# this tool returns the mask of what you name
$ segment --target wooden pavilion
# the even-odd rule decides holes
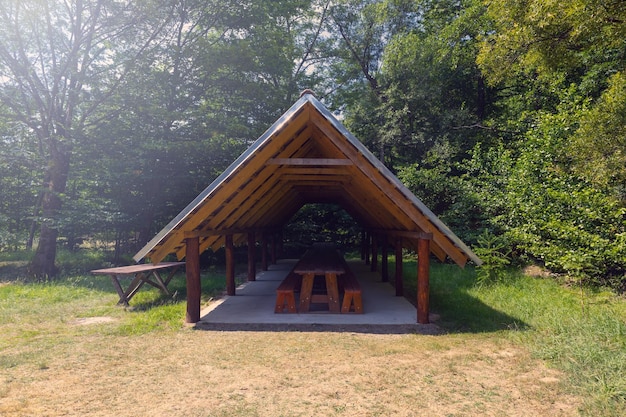
[[[367,231],[368,253],[372,253],[372,270],[376,268],[379,241],[382,251],[383,279],[386,279],[387,249],[391,244],[400,260],[403,247],[414,249],[418,255],[418,323],[428,323],[429,301],[429,257],[431,253],[442,261],[448,257],[462,267],[470,260],[480,265],[480,259],[382,164],[359,140],[354,137],[310,91],[306,90],[297,102],[288,110],[234,162],[133,257],[138,262],[147,259],[155,265],[171,254],[186,261],[187,297],[187,322],[194,323],[200,321],[200,279],[199,254],[209,248],[215,250],[225,245],[227,293],[235,295],[234,264],[234,244],[248,244],[248,280],[255,280],[255,246],[259,240],[263,248],[262,268],[267,269],[268,241],[272,243],[271,257],[275,258],[276,239],[281,229],[303,205],[313,203],[334,203],[342,207]],[[397,261],[396,280],[402,280],[402,263]],[[396,285],[396,293],[401,295],[401,286]]]

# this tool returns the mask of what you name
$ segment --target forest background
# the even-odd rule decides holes
[[[490,258],[535,263],[593,284],[626,291],[626,3],[618,0],[500,0],[279,1],[143,0],[2,0],[0,6],[0,251],[34,249],[29,273],[46,280],[60,272],[55,261],[60,244],[77,251],[83,241],[110,250],[112,263],[122,263],[166,224],[278,118],[307,87],[335,113],[353,133],[465,242],[481,250]],[[316,206],[305,209],[293,223],[300,232],[311,216],[326,223],[342,220],[333,207]]]

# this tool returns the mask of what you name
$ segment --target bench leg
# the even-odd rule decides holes
[[[296,304],[295,295],[293,291],[288,293],[286,298],[287,304],[287,308],[289,313],[295,313],[297,312],[296,308]]]
[[[363,313],[363,309],[361,293],[357,292],[353,297],[354,309],[356,314],[361,314]]]
[[[314,274],[305,274],[302,280],[302,284],[300,296],[300,311],[305,313],[309,311],[311,300],[312,291],[314,278]]]
[[[282,313],[284,309],[285,299],[285,293],[279,292],[277,295],[275,309],[275,313]]]
[[[296,306],[295,296],[293,291],[288,291],[284,292],[278,292],[277,296],[275,308],[275,313],[283,313],[286,308],[289,313],[297,313]]]
[[[350,311],[350,307],[352,302],[352,293],[346,292],[345,291],[341,311],[343,313],[347,313]]]
[[[339,295],[337,281],[337,275],[334,273],[326,273],[325,275],[326,287],[326,291],[328,296],[329,312],[340,313],[339,299]]]
[[[118,294],[119,298],[118,306],[119,305],[123,305],[128,306],[129,304],[125,292],[121,286],[117,276],[113,273],[111,276],[112,283]]]
[[[345,292],[341,310],[342,313],[349,313],[353,308],[354,313],[361,314],[363,313],[362,297],[360,292],[353,292]]]

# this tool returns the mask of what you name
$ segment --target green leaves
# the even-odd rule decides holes
[[[575,163],[575,169],[595,184],[612,190],[615,196],[626,203],[626,99],[626,75],[623,71],[610,76],[609,85],[596,105],[581,114],[580,126],[573,137],[571,150]]]
[[[510,245],[503,236],[496,236],[487,229],[477,238],[477,245],[474,249],[475,254],[484,262],[481,266],[477,268],[477,284],[482,285],[499,282],[507,276],[506,268],[510,263]]]

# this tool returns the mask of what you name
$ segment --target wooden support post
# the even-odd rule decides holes
[[[274,265],[277,263],[277,235],[274,231],[271,236],[271,264]]]
[[[197,323],[200,319],[201,291],[200,264],[199,242],[199,238],[186,238],[186,254],[185,258],[186,264],[186,278],[187,296],[186,323]]]
[[[381,238],[381,274],[383,282],[388,282],[388,243],[386,235],[382,235]]]
[[[395,248],[395,282],[396,296],[403,296],[403,275],[402,252],[402,239],[396,239]]]
[[[247,276],[248,281],[255,281],[256,277],[256,262],[255,258],[256,250],[256,245],[255,234],[253,231],[248,233],[248,278]]]
[[[417,322],[421,324],[429,324],[429,267],[430,245],[430,239],[418,239],[418,265],[417,288]]]
[[[225,235],[225,247],[226,269],[226,285],[227,295],[234,296],[235,294],[235,259],[234,254],[233,235]]]
[[[284,232],[281,228],[281,230],[278,234],[278,252],[277,256],[278,258],[282,258],[284,253]]]
[[[370,246],[371,234],[368,232],[366,232],[365,245],[365,264],[368,265],[370,264]]]
[[[372,272],[376,272],[378,268],[378,255],[377,236],[374,234],[372,234],[371,255],[371,270]]]
[[[268,262],[267,255],[268,251],[267,236],[265,232],[262,232],[261,242],[262,252],[262,260],[261,258],[262,265],[262,270],[267,272],[268,268]]]
[[[366,257],[366,250],[367,252],[366,245],[366,238],[367,236],[365,230],[364,230],[362,231],[361,232],[361,260],[364,261]]]

